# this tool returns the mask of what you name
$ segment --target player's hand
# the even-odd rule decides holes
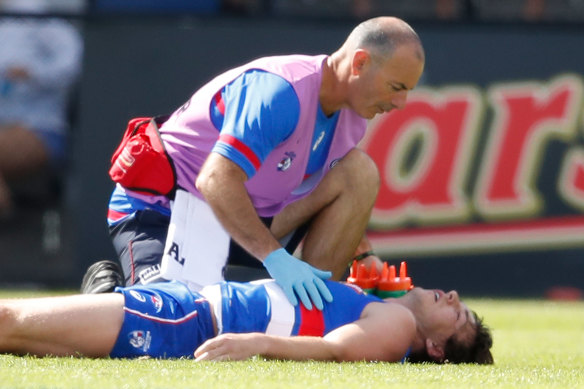
[[[242,334],[226,333],[210,339],[205,342],[194,351],[195,361],[216,361],[239,360],[244,360],[256,355],[261,354],[261,334],[256,333]]]
[[[319,311],[323,309],[322,297],[328,302],[333,302],[333,297],[322,279],[331,278],[332,272],[319,270],[289,254],[284,248],[280,248],[269,254],[265,259],[263,264],[279,286],[281,287],[291,304],[296,306],[298,302],[296,294],[307,309],[312,310],[312,305],[311,300]]]

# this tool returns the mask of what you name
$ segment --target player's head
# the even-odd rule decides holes
[[[377,114],[390,111],[395,108],[402,109],[405,105],[408,92],[415,87],[423,71],[425,59],[425,55],[420,39],[414,30],[402,20],[394,17],[378,17],[359,24],[350,34],[340,51],[345,55],[350,63],[350,75],[348,79],[348,105],[362,117],[370,119]]]
[[[445,349],[445,361],[452,363],[466,363],[489,364],[493,364],[494,360],[490,350],[493,342],[489,328],[484,325],[482,319],[478,317],[474,311],[471,312],[475,319],[475,332],[474,336],[469,343],[460,343],[455,337],[451,337],[447,342]]]
[[[493,359],[490,349],[492,345],[492,339],[489,329],[483,324],[482,320],[461,301],[456,291],[444,292],[440,290],[427,290],[420,288],[415,288],[402,298],[415,317],[417,325],[417,329],[422,341],[422,346],[413,352],[409,359],[414,362],[430,361],[440,363],[466,363],[493,364]]]
[[[456,336],[452,336],[446,341],[443,356],[438,358],[431,356],[427,349],[422,350],[411,354],[408,359],[409,362],[418,363],[424,362],[445,363],[451,363],[455,364],[464,363],[489,364],[493,364],[494,360],[490,350],[492,346],[492,337],[489,328],[484,325],[482,319],[478,317],[474,311],[471,312],[475,319],[474,329],[474,336],[468,341],[460,341]]]

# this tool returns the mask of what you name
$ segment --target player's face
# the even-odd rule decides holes
[[[415,87],[423,71],[424,65],[423,61],[419,59],[416,53],[417,47],[410,45],[405,45],[397,48],[395,52],[389,60],[384,61],[370,57],[358,71],[358,75],[354,84],[352,107],[360,116],[371,120],[375,115],[396,109],[404,109],[409,91]]]
[[[465,304],[461,302],[456,291],[445,292],[441,290],[428,290],[420,288],[415,288],[407,294],[415,301],[415,315],[419,325],[425,336],[430,338],[439,344],[445,345],[447,340],[453,335],[458,342],[469,343],[472,339],[475,333],[475,318],[473,314]]]

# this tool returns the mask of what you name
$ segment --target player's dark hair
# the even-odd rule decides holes
[[[491,333],[488,327],[483,324],[483,320],[477,316],[475,312],[471,312],[475,317],[476,322],[475,326],[476,332],[474,339],[469,345],[455,340],[454,335],[447,340],[444,351],[445,357],[443,363],[448,363],[457,364],[464,363],[487,364],[493,364],[494,360],[490,350],[492,346],[493,342]],[[429,362],[438,362],[431,358],[425,350],[424,351],[410,355],[407,360],[414,363]]]
[[[472,312],[476,320],[476,334],[473,342],[469,345],[462,344],[454,340],[454,336],[447,340],[445,348],[445,360],[449,363],[465,363],[488,364],[493,364],[494,360],[490,350],[493,343],[492,337],[489,329],[483,324],[483,320],[477,316],[475,312]]]

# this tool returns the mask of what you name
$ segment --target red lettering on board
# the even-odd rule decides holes
[[[581,76],[563,75],[546,82],[516,82],[492,86],[485,95],[492,114],[485,119],[482,114],[487,108],[477,88],[443,88],[439,90],[427,88],[412,92],[406,109],[385,115],[370,123],[368,135],[362,146],[377,163],[381,177],[380,192],[372,213],[370,228],[370,239],[378,251],[388,257],[444,254],[456,252],[531,249],[538,247],[571,247],[584,244],[584,217],[576,214],[584,210],[584,134],[578,135],[584,92]],[[574,214],[552,215],[546,208],[545,200],[555,196],[574,208]],[[542,165],[550,155],[559,159],[557,176],[546,174],[545,181],[539,180]],[[546,157],[551,141],[555,141],[555,152]]]
[[[566,202],[581,211],[584,211],[584,149],[577,147],[573,147],[567,154],[564,159],[559,181],[558,186],[559,193]]]
[[[371,126],[364,147],[367,152],[376,162],[380,170],[381,180],[380,192],[372,215],[372,223],[387,226],[412,217],[422,221],[448,219],[461,219],[467,216],[468,202],[464,187],[475,145],[481,101],[479,93],[473,88],[453,88],[437,94],[422,91],[411,96],[405,108],[383,116]],[[413,157],[411,152],[416,143],[418,150]]]
[[[536,184],[540,165],[548,143],[553,138],[567,140],[573,138],[575,131],[575,123],[578,116],[580,93],[572,79],[564,77],[543,85],[539,83],[526,83],[510,84],[491,88],[489,95],[494,114],[484,157],[481,161],[476,202],[478,210],[486,218],[511,219],[523,216],[533,216],[539,212],[543,205]]]

